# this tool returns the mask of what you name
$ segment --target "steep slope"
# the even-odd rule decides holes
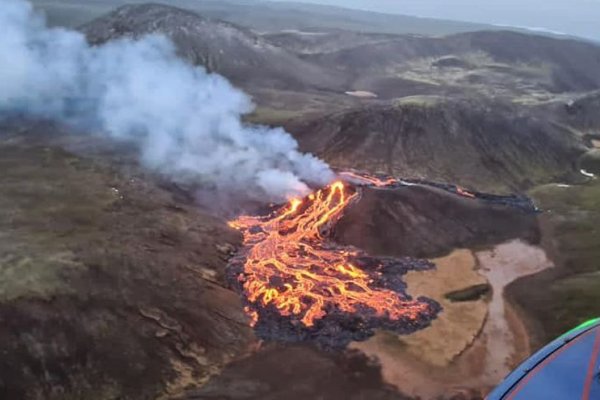
[[[359,201],[349,209],[335,227],[335,239],[341,243],[353,245],[366,250],[371,254],[393,256],[436,257],[447,253],[456,248],[470,248],[495,245],[514,238],[521,238],[534,242],[538,240],[536,213],[532,206],[525,201],[514,198],[501,198],[477,199],[458,195],[443,189],[427,185],[414,185],[389,190],[373,189],[364,189]]]
[[[192,63],[205,66],[208,70],[220,73],[238,85],[287,89],[334,88],[339,85],[340,79],[322,68],[303,61],[285,50],[270,44],[249,30],[223,21],[208,19],[190,11],[159,4],[141,4],[124,6],[81,27],[91,44],[99,44],[122,37],[136,38],[146,34],[159,33],[164,34],[173,40],[180,55]]]
[[[530,116],[527,109],[499,102],[493,102],[483,99],[459,100],[454,101],[424,97],[399,102],[395,105],[377,105],[291,122],[287,127],[299,140],[303,149],[316,153],[336,167],[355,168],[407,177],[420,177],[457,183],[488,191],[510,191],[521,190],[539,182],[545,182],[575,174],[577,157],[586,151],[577,136],[545,119],[538,119]]]

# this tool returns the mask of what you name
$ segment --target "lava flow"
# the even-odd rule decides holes
[[[336,245],[328,239],[328,233],[342,216],[345,209],[360,196],[359,189],[339,181],[302,199],[295,199],[266,216],[243,216],[229,223],[244,234],[244,250],[230,265],[230,276],[245,298],[247,311],[259,335],[265,338],[292,341],[312,338],[322,342],[344,344],[351,340],[360,340],[370,336],[374,328],[383,327],[403,333],[408,333],[426,326],[441,309],[433,300],[421,298],[414,300],[405,294],[405,285],[400,278],[410,269],[427,269],[435,266],[426,261],[407,258],[397,259],[371,257],[356,248]]]

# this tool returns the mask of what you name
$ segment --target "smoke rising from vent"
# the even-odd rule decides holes
[[[0,37],[0,114],[17,113],[35,117],[50,118],[90,130],[99,131],[113,138],[135,142],[139,146],[142,164],[180,181],[206,183],[228,190],[241,190],[256,194],[251,197],[277,201],[309,192],[308,185],[323,185],[334,177],[328,165],[311,155],[299,153],[296,140],[282,129],[244,125],[240,117],[254,108],[250,99],[221,76],[207,73],[202,67],[194,67],[177,58],[173,44],[163,36],[151,35],[138,40],[121,39],[96,47],[89,46],[82,34],[74,31],[47,28],[42,17],[34,13],[30,4],[22,0],[2,0],[0,7],[0,25],[3,31]]]

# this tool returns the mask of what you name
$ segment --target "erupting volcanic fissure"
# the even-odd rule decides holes
[[[382,327],[403,333],[408,333],[424,327],[436,316],[440,309],[437,303],[426,298],[412,299],[407,295],[401,277],[410,269],[427,269],[435,267],[427,261],[408,258],[399,259],[372,257],[353,247],[337,245],[328,239],[329,233],[344,212],[360,195],[360,187],[338,181],[302,199],[294,199],[265,216],[241,216],[229,224],[244,234],[244,250],[231,263],[231,278],[246,299],[246,309],[259,335],[265,338],[291,341],[311,339],[330,345],[344,344],[351,340],[359,340],[370,336],[374,328]],[[382,186],[398,183],[371,178],[361,184]]]

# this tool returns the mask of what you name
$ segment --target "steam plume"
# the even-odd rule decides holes
[[[3,0],[0,9],[0,114],[19,113],[36,117],[51,118],[104,133],[113,138],[133,141],[139,146],[141,159],[144,165],[180,180],[210,183],[230,190],[234,188],[259,194],[264,199],[278,201],[290,196],[307,194],[307,184],[323,184],[332,179],[333,174],[326,164],[311,155],[299,153],[296,140],[283,130],[257,126],[245,126],[240,116],[251,111],[253,106],[249,98],[217,74],[208,74],[202,67],[194,67],[177,58],[173,44],[163,36],[151,35],[136,41],[126,39],[114,41],[98,47],[90,47],[82,34],[74,31],[47,28],[42,17],[33,12],[31,5],[23,0]]]

